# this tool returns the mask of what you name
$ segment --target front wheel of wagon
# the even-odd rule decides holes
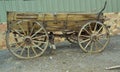
[[[40,22],[35,21],[31,21],[30,23],[30,21],[22,20],[23,21],[19,21],[15,23],[18,26],[16,27],[11,27],[11,29],[6,32],[6,41],[7,47],[12,54],[19,58],[24,59],[28,59],[37,57],[42,55],[46,49],[48,45],[49,39],[48,40],[48,35],[45,29]]]
[[[105,25],[102,23],[98,21],[91,21],[82,26],[81,30],[79,32],[78,37],[78,41],[79,45],[84,52],[88,52],[95,53],[103,51],[106,46],[109,42],[109,32]]]

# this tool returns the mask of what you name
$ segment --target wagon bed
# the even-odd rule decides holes
[[[51,31],[57,31],[68,30],[72,31],[71,30],[79,31],[79,28],[83,25],[89,21],[93,20],[97,20],[96,19],[98,15],[96,14],[87,14],[83,13],[85,14],[77,13],[56,13],[58,14],[54,13],[35,13],[37,14],[33,13],[23,13],[11,12],[9,13],[8,14],[8,21],[12,21],[16,20],[14,21],[27,20],[31,20],[29,21],[34,20],[36,20],[43,23],[43,27],[44,26],[46,30],[50,32]],[[13,25],[9,27],[15,26]],[[26,27],[25,25],[24,27]]]

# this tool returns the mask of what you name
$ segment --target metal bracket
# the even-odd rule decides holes
[[[55,13],[53,14],[54,18],[54,23],[57,24],[57,13]]]
[[[105,10],[107,3],[107,1],[105,1],[104,7],[102,9],[98,14],[97,19],[98,22],[100,19],[100,15],[103,15],[103,11]]]

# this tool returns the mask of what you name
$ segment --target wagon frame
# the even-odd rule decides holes
[[[52,13],[54,14],[48,13],[34,13],[16,12],[8,12],[7,15],[7,24],[6,41],[7,47],[16,57],[24,59],[34,58],[40,56],[44,53],[47,48],[49,43],[54,44],[54,37],[59,36],[66,37],[67,40],[72,43],[79,44],[80,48],[85,52],[89,52],[94,53],[103,51],[109,41],[109,32],[106,26],[105,24],[104,26],[104,19],[102,13],[105,8],[106,4],[105,2],[105,5],[103,9],[97,14],[90,14],[72,13]],[[64,34],[55,34],[56,31],[60,31]]]

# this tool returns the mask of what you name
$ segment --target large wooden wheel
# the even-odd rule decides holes
[[[109,34],[108,30],[104,24],[98,21],[91,21],[86,24],[84,25],[83,26],[80,31],[78,35],[78,39],[79,45],[83,51],[88,52],[94,53],[103,51],[107,44],[108,44],[109,40]]]
[[[31,22],[27,20],[21,20],[23,21],[19,21],[14,24],[15,25],[16,23],[17,27],[14,28],[14,27],[9,30],[7,30],[6,35],[6,41],[7,47],[12,53],[13,54],[17,57],[19,58],[26,59],[34,58],[42,55],[46,49],[48,45],[49,39],[48,40],[48,35],[45,29],[40,22],[34,21]],[[25,25],[26,24],[28,25]]]

